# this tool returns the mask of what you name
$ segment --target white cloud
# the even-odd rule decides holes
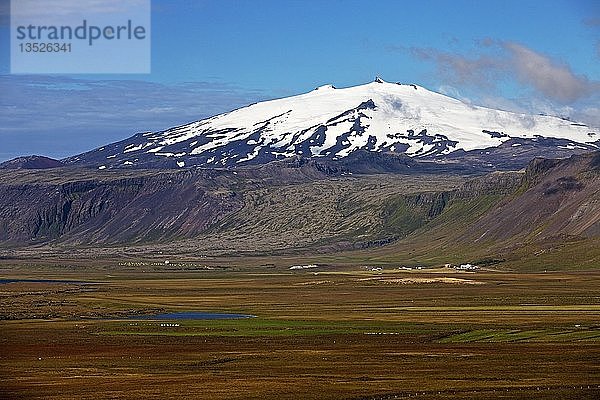
[[[546,98],[566,104],[572,103],[600,92],[600,83],[590,80],[584,75],[576,75],[567,64],[558,62],[521,44],[510,42],[496,42],[487,38],[483,44],[487,49],[491,48],[496,50],[495,54],[476,55],[471,57],[430,48],[410,48],[410,53],[417,58],[426,61],[433,62],[436,66],[439,74],[448,85],[468,86],[475,87],[491,92],[496,91],[499,83],[506,81],[517,81],[522,85],[538,92]]]
[[[532,87],[547,97],[565,103],[571,103],[588,96],[595,90],[598,90],[598,83],[590,81],[586,76],[574,74],[570,67],[566,64],[560,64],[543,55],[517,43],[507,42],[502,45],[511,55],[512,70],[514,69],[520,81],[524,84]]]
[[[437,68],[436,77],[441,83],[439,91],[468,103],[465,92],[472,96],[473,103],[489,107],[522,113],[555,115],[585,123],[596,128],[600,126],[599,108],[600,98],[600,82],[592,80],[582,74],[575,73],[567,63],[561,62],[518,43],[503,42],[488,38],[479,42],[481,54],[467,55],[453,53],[431,48],[407,48],[400,46],[389,46],[388,50],[408,53],[420,60],[432,63]],[[530,121],[523,120],[525,127]],[[600,42],[598,51],[600,56]]]

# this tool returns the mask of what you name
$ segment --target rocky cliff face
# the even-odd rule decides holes
[[[84,243],[104,243],[133,242],[170,239],[182,236],[186,237],[195,235],[225,215],[240,208],[241,204],[235,193],[210,177],[186,171],[175,173],[162,173],[124,178],[115,177],[107,179],[98,178],[55,183],[28,183],[0,185],[0,240],[15,243],[35,241],[62,240],[75,244]]]

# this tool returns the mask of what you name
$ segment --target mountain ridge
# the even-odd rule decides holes
[[[0,169],[38,169],[57,168],[65,165],[59,160],[44,156],[38,155],[31,155],[27,156],[24,156],[5,161],[0,163]]]
[[[139,133],[129,138],[62,160],[67,165],[94,167],[99,169],[122,168],[184,168],[193,166],[234,168],[244,165],[262,164],[295,156],[319,159],[341,159],[358,150],[406,155],[410,157],[439,162],[449,159],[459,162],[463,156],[480,157],[480,165],[501,169],[522,167],[535,155],[563,156],[596,150],[600,143],[600,133],[585,125],[556,117],[521,114],[471,105],[413,84],[388,83],[378,78],[372,83],[339,89],[331,85],[323,85],[310,92],[294,96],[255,103],[232,111],[158,132]],[[505,166],[496,156],[487,157],[486,151],[493,153],[508,142],[512,148],[504,150],[500,156],[512,158],[520,146],[529,147],[532,154],[519,158]]]

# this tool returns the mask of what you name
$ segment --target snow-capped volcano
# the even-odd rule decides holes
[[[520,114],[471,105],[450,97],[410,84],[389,83],[377,78],[373,82],[358,86],[338,89],[331,85],[322,86],[305,94],[257,103],[223,114],[159,132],[141,133],[130,138],[65,160],[69,163],[94,165],[101,169],[128,166],[139,167],[161,165],[184,167],[190,166],[227,167],[261,163],[297,155],[333,159],[342,158],[359,149],[378,152],[392,152],[420,158],[438,157],[448,155],[459,150],[468,151],[498,147],[511,140],[511,146],[521,146],[524,139],[533,141],[556,138],[555,145],[565,149],[571,148],[584,150],[596,148],[600,135],[587,126],[552,116]]]

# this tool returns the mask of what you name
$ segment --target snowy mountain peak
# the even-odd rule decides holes
[[[523,141],[534,143],[553,138],[552,145],[580,151],[597,148],[600,135],[585,125],[550,116],[519,114],[471,105],[413,84],[389,83],[377,77],[372,83],[346,88],[336,88],[332,85],[325,85],[307,93],[258,103],[209,118],[159,132],[139,134],[120,142],[65,160],[69,163],[79,163],[95,165],[99,168],[152,166],[166,164],[176,167],[204,166],[209,167],[230,167],[267,162],[296,155],[315,158],[337,159],[345,157],[357,150],[403,154],[420,158],[444,157],[458,152],[521,145]]]
[[[316,88],[315,90],[321,90],[321,91],[325,90],[329,90],[336,89],[336,87],[331,84],[326,84],[328,85],[323,85]]]

